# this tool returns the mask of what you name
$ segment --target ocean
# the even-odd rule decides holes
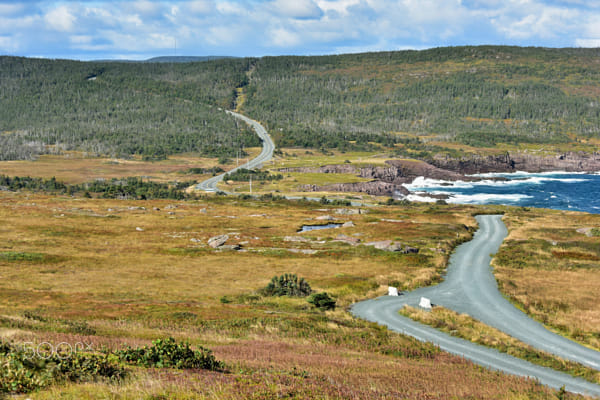
[[[483,180],[474,182],[462,181],[446,181],[422,178],[417,178],[410,184],[403,185],[412,192],[406,199],[413,201],[434,202],[438,199],[428,196],[428,194],[437,195],[441,194],[449,196],[446,202],[461,204],[498,204],[566,210],[600,213],[600,173],[583,173],[553,172],[537,173],[518,172],[514,173],[494,173],[473,175]],[[506,180],[496,180],[492,178],[506,178]]]

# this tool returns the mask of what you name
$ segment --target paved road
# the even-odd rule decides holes
[[[451,257],[447,275],[443,283],[435,286],[420,289],[398,297],[384,297],[355,304],[352,308],[352,313],[359,317],[388,326],[390,329],[413,336],[420,340],[432,342],[440,346],[443,350],[460,355],[484,366],[518,375],[536,377],[543,383],[555,388],[565,385],[567,389],[573,392],[600,396],[600,386],[545,368],[536,366],[527,362],[472,343],[464,340],[458,339],[399,315],[398,310],[406,304],[417,307],[421,297],[429,298],[433,304],[437,304],[461,313],[466,313],[487,324],[495,327],[537,348],[600,370],[600,353],[582,346],[549,331],[510,304],[499,292],[489,264],[493,253],[497,251],[507,233],[500,216],[477,216],[480,227],[472,240],[459,246]]]
[[[244,164],[229,171],[230,173],[240,168],[250,169],[259,168],[264,163],[271,160],[275,146],[270,136],[264,128],[264,127],[257,122],[247,117],[232,111],[225,111],[229,114],[237,118],[242,120],[248,124],[254,129],[256,133],[261,139],[263,143],[263,147],[261,153],[255,158]],[[209,192],[213,192],[217,191],[217,185],[223,178],[225,174],[220,174],[202,182],[195,186],[197,189]]]

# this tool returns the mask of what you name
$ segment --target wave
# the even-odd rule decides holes
[[[437,201],[438,199],[426,196],[415,194],[410,194],[406,196],[405,195],[405,199],[410,201],[432,203]]]
[[[580,178],[554,178],[547,176],[529,176],[531,177],[519,179],[499,180],[484,179],[479,181],[464,181],[460,180],[454,181],[439,180],[430,178],[418,177],[408,184],[403,184],[404,187],[411,191],[446,188],[451,189],[471,189],[475,187],[484,186],[503,187],[530,184],[540,184],[553,181],[567,183],[577,183],[586,182],[588,179]]]
[[[448,203],[459,204],[487,204],[491,202],[498,202],[503,204],[508,203],[517,203],[525,199],[533,198],[533,196],[518,194],[495,194],[479,193],[481,194],[466,195],[460,194],[452,195],[447,201]]]
[[[537,172],[537,173],[522,171],[517,171],[513,172],[506,172],[484,173],[467,175],[467,176],[483,178],[491,178],[502,177],[511,178],[540,176],[541,177],[559,175],[580,175],[593,174],[595,173],[583,172],[554,171]]]

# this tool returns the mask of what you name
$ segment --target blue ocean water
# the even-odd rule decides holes
[[[404,185],[412,192],[407,199],[415,201],[436,201],[436,199],[428,196],[428,194],[444,194],[450,196],[446,201],[450,203],[467,204],[498,204],[580,211],[592,213],[600,213],[600,174],[556,172],[536,173],[517,172],[515,173],[497,173],[474,175],[483,180],[474,182],[462,181],[446,181],[418,178],[410,184]],[[496,180],[503,177],[507,180]]]

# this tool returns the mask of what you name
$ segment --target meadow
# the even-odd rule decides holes
[[[118,399],[195,398],[383,398],[442,399],[450,398],[547,399],[562,394],[529,380],[490,371],[423,343],[349,316],[347,309],[353,302],[385,294],[389,284],[405,291],[439,282],[453,247],[469,239],[476,228],[474,214],[503,212],[511,233],[494,262],[502,288],[519,304],[555,304],[560,292],[544,301],[551,273],[536,278],[540,253],[515,252],[513,247],[537,243],[535,234],[548,238],[545,228],[562,227],[551,239],[558,243],[544,256],[587,263],[580,278],[562,282],[569,304],[560,315],[570,327],[580,314],[593,315],[598,307],[586,300],[593,290],[593,249],[594,239],[576,231],[582,227],[600,227],[597,216],[496,206],[466,206],[408,203],[384,206],[384,200],[365,196],[365,207],[349,207],[302,200],[283,200],[271,195],[254,198],[200,194],[189,200],[122,200],[0,190],[0,332],[3,343],[84,343],[96,352],[148,345],[154,339],[170,337],[210,349],[226,366],[226,372],[126,366],[128,376],[117,382],[99,378],[89,381],[57,383],[23,396],[37,399],[114,398]],[[36,163],[4,162],[0,171],[5,174],[28,174],[45,178],[57,175],[67,183],[85,182],[90,177],[107,178],[143,174],[165,182],[176,180],[192,168],[217,166],[217,159],[198,160],[184,155],[153,163],[138,161],[107,163],[106,159],[46,156]],[[335,310],[321,311],[302,298],[265,296],[261,291],[273,277],[289,273],[305,278],[315,293],[328,293],[336,302]],[[288,150],[276,162],[287,165],[319,165],[327,156]],[[420,249],[416,255],[374,249],[365,243],[390,240]],[[367,160],[381,161],[377,155],[364,153],[335,153],[331,156],[358,164]],[[349,227],[298,233],[302,225],[318,225],[330,222],[353,222]],[[583,338],[595,338],[598,323],[591,319],[578,327]],[[209,238],[227,233],[227,244],[239,249],[209,247]],[[303,176],[299,174],[264,185],[283,185]],[[559,324],[558,314],[548,313],[547,324]],[[557,281],[568,268],[555,270]],[[334,176],[326,179],[353,179],[357,177]],[[277,194],[274,188],[264,188],[263,193]],[[488,334],[495,340],[504,340],[498,334]],[[506,269],[520,261],[520,268]]]
[[[240,200],[215,196],[185,202],[84,199],[40,194],[1,192],[0,197],[1,238],[0,255],[0,323],[3,342],[87,342],[91,348],[121,349],[128,345],[144,345],[154,339],[169,336],[210,348],[228,367],[228,372],[134,368],[130,377],[118,384],[101,381],[56,385],[35,394],[35,398],[236,398],[271,398],[286,396],[293,398],[441,398],[470,396],[477,398],[547,398],[553,392],[531,381],[488,371],[421,343],[351,317],[344,309],[355,300],[383,294],[390,283],[409,289],[438,281],[450,249],[459,241],[468,239],[475,224],[471,214],[481,211],[471,207],[412,205],[408,207],[371,207],[366,214],[335,214],[339,208],[307,202]],[[329,293],[338,303],[335,311],[320,312],[303,299],[262,297],[260,291],[274,275],[294,273],[307,279],[315,291]],[[333,241],[341,233],[358,237],[364,242],[389,238],[420,248],[419,254],[399,254]],[[298,227],[330,214],[340,221],[353,221],[354,227],[297,234]],[[243,251],[213,249],[206,245],[208,237],[226,233]],[[298,250],[317,250],[313,255]]]

